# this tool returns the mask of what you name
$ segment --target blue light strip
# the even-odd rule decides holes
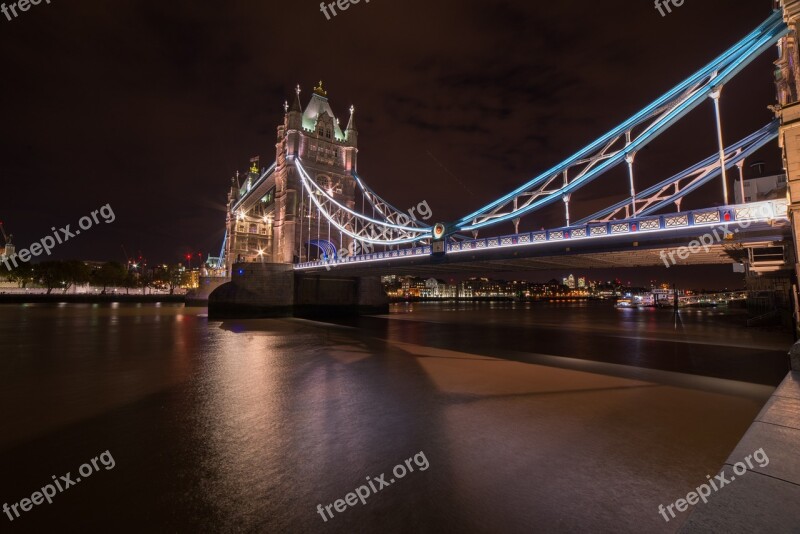
[[[396,213],[406,215],[401,211],[394,206],[378,195],[370,188],[366,184],[355,172],[353,176],[362,192],[371,194],[372,195],[379,200]],[[372,207],[383,214],[368,195],[365,195],[371,207]],[[419,228],[431,230],[431,227],[423,224],[416,220],[412,219],[412,222],[416,222],[420,224]]]
[[[779,121],[775,120],[751,135],[727,148],[725,153],[730,155],[740,149],[744,149],[740,154],[726,158],[726,168],[731,168],[778,136]],[[719,155],[715,154],[685,170],[638,193],[636,199],[644,199],[675,183],[719,162]],[[675,194],[652,205],[638,212],[639,215],[651,214],[663,208],[715,178],[722,172],[718,166],[717,169],[710,173],[704,178],[696,182]],[[629,197],[572,224],[581,225],[607,216],[615,211],[631,204],[633,199]]]
[[[766,222],[772,220],[788,221],[787,208],[787,200],[776,200],[695,210],[648,217],[644,216],[628,219],[578,225],[556,229],[537,231],[498,237],[483,238],[449,245],[448,254],[463,252],[473,253],[491,249],[539,245],[556,242],[568,244],[572,242],[607,238],[679,231],[694,228],[704,228],[746,222]],[[717,213],[719,220],[710,222],[695,222],[696,216]],[[686,218],[685,224],[676,226],[667,226],[667,219],[675,220],[682,217]],[[759,216],[739,217],[735,216],[740,211],[754,213]],[[641,229],[648,222],[657,222],[657,229]],[[591,229],[604,229],[603,233],[596,235],[591,234]],[[614,232],[612,227],[628,227],[625,231]],[[730,216],[730,220],[725,220],[726,213]],[[509,244],[501,244],[505,240]]]
[[[636,152],[697,106],[718,87],[737,74],[756,57],[788,32],[780,12],[776,12],[753,32],[703,69],[624,123],[559,165],[547,171],[514,191],[483,208],[459,220],[456,226],[462,231],[473,230],[515,218],[560,199],[562,195],[583,186],[602,173],[624,161],[626,154]],[[549,196],[511,213],[479,223],[471,224],[474,219],[526,192],[536,185],[553,178],[613,139],[618,137],[655,113],[667,103],[704,79],[695,93],[662,117],[643,134],[619,153],[609,158],[580,178]]]
[[[322,194],[328,201],[357,218],[374,224],[391,228],[411,232],[422,233],[429,232],[430,228],[418,228],[408,227],[374,219],[359,213],[341,204],[332,197],[317,184],[313,181],[304,168],[299,160],[296,160],[296,166],[300,169],[304,183],[309,194],[314,194],[307,184],[313,184],[314,188]],[[314,199],[320,211],[327,214],[320,204]],[[337,222],[329,219],[331,223],[338,226]]]
[[[302,184],[308,193],[310,198],[316,206],[320,213],[324,215],[327,220],[341,232],[361,242],[383,245],[397,245],[414,243],[432,237],[430,230],[426,229],[413,228],[396,225],[373,219],[362,215],[344,206],[331,197],[314,182],[307,173],[299,160],[295,158],[295,164],[300,172]],[[352,215],[357,218],[377,225],[409,232],[422,234],[412,238],[388,240],[379,240],[357,235],[352,232],[331,218],[313,192],[310,183],[331,203],[335,205],[340,209]]]
[[[646,217],[641,217],[595,224],[576,225],[565,228],[537,231],[497,237],[469,240],[459,243],[449,244],[447,254],[469,253],[473,254],[496,249],[529,247],[547,244],[562,243],[566,244],[594,240],[601,242],[608,238],[681,232],[695,228],[704,229],[744,223],[766,222],[778,220],[788,223],[787,200],[772,200],[745,204],[717,207]],[[419,248],[349,257],[345,260],[308,262],[295,265],[294,269],[301,270],[329,268],[334,266],[393,261],[416,258],[424,258],[432,253],[432,246],[424,246]],[[685,218],[684,225],[668,226],[668,220]],[[701,222],[701,216],[716,214],[718,221]],[[594,235],[590,232],[595,228],[605,229],[603,234]],[[657,223],[655,228],[644,228],[647,223]],[[613,227],[623,227],[627,230],[615,232]]]

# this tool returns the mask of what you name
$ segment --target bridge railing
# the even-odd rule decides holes
[[[787,218],[787,200],[771,200],[738,205],[733,205],[661,215],[647,216],[629,219],[581,225],[502,236],[469,240],[448,245],[448,253],[453,253],[516,246],[534,245],[551,242],[606,238],[627,235],[671,231],[695,227],[709,227],[730,224]]]
[[[295,269],[304,269],[324,267],[333,267],[341,265],[398,259],[416,257],[432,254],[432,247],[429,245],[421,245],[411,248],[385,251],[339,258],[335,258],[295,264]]]
[[[494,237],[471,239],[447,245],[447,253],[459,253],[522,246],[534,246],[547,243],[605,239],[628,235],[636,235],[683,230],[689,228],[708,228],[773,220],[788,220],[787,200],[770,200],[743,204],[717,207],[660,215],[645,216],[628,219],[594,223]],[[295,269],[304,270],[374,262],[419,257],[432,254],[432,245],[422,245],[416,247],[295,264]]]

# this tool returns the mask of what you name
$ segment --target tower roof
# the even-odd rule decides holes
[[[328,101],[327,92],[322,89],[322,81],[314,91],[309,102],[303,114],[303,128],[310,130],[314,130],[319,116],[326,113],[333,118],[335,139],[342,141],[346,139]]]

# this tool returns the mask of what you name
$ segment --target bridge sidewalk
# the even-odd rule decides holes
[[[791,349],[792,369],[762,410],[743,438],[728,458],[720,473],[725,473],[730,480],[734,465],[761,448],[770,460],[763,468],[757,462],[754,467],[710,496],[707,504],[698,504],[679,531],[687,533],[700,532],[764,532],[777,533],[800,532],[800,343]]]

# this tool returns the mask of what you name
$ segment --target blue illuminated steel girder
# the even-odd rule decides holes
[[[689,168],[636,194],[635,202],[642,205],[636,211],[637,215],[649,215],[665,208],[720,175],[720,162],[719,155],[715,154]],[[726,150],[726,168],[732,168],[769,142],[777,138],[780,121],[774,120],[756,132],[730,146]],[[613,205],[598,211],[574,223],[575,226],[597,221],[609,221],[616,218],[628,218],[618,216],[625,208],[631,205],[634,197],[630,197]],[[675,192],[664,196],[668,189],[677,187]],[[681,182],[685,180],[690,182],[680,189]]]
[[[780,11],[776,12],[761,25],[742,40],[702,69],[640,112],[568,159],[525,184],[509,194],[457,221],[454,226],[461,231],[470,231],[513,219],[560,200],[622,162],[630,155],[634,154],[699,105],[738,73],[755,58],[785,35],[788,31]],[[582,165],[578,175],[560,187],[548,189],[552,183],[573,169]],[[647,124],[634,140],[629,134],[636,128]],[[625,145],[614,150],[614,145],[623,144]]]

